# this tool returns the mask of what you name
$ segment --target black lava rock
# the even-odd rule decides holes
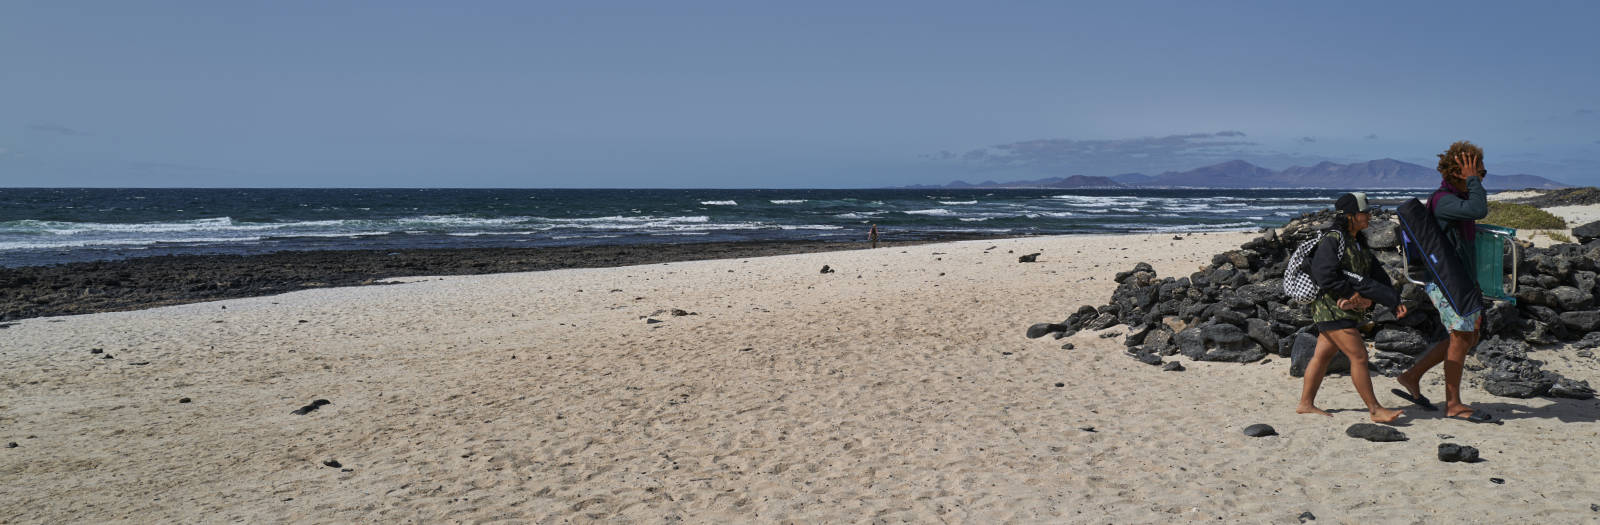
[[[326,466],[334,468],[339,468],[343,465],[339,461],[331,459],[321,462]]]
[[[1563,377],[1557,380],[1549,389],[1548,394],[1553,397],[1577,399],[1591,399],[1595,397],[1596,391],[1585,381],[1575,380]]]
[[[1387,328],[1379,331],[1374,338],[1374,346],[1379,350],[1400,352],[1412,356],[1420,355],[1427,350],[1428,346],[1420,333],[1412,329],[1403,328]]]
[[[1600,238],[1600,221],[1595,221],[1573,228],[1572,233],[1577,239],[1579,243],[1586,244],[1592,241]]]
[[[1408,441],[1407,437],[1403,432],[1391,427],[1369,423],[1358,423],[1347,428],[1346,434],[1351,437],[1359,438],[1374,442],[1385,442]]]
[[[1305,370],[1313,356],[1317,342],[1317,337],[1308,333],[1295,334],[1295,342],[1291,351],[1290,368],[1290,375],[1294,377],[1304,377]],[[1340,351],[1331,361],[1326,373],[1348,373],[1350,369],[1350,361]]]
[[[1071,350],[1075,348],[1075,344],[1068,342],[1070,343],[1064,343],[1061,348],[1061,349],[1066,350]]]
[[[1037,323],[1028,328],[1026,334],[1027,338],[1032,339],[1038,338],[1050,333],[1059,332],[1067,328],[1063,326],[1053,323]]]
[[[294,415],[306,415],[317,410],[322,406],[330,404],[332,403],[325,399],[318,399],[290,413]]]
[[[1244,435],[1252,437],[1261,437],[1279,435],[1272,426],[1265,424],[1254,424],[1247,427],[1243,430]]]
[[[1177,361],[1173,361],[1171,362],[1167,362],[1162,368],[1163,371],[1184,371],[1185,367],[1181,363]]]
[[[1037,258],[1041,253],[1032,253],[1018,257],[1018,263],[1031,263],[1036,262]]]
[[[1480,461],[1479,452],[1475,447],[1460,445],[1449,443],[1441,443],[1438,447],[1437,455],[1439,460],[1445,462],[1466,462],[1470,463]]]
[[[823,274],[834,273],[835,271],[829,265],[825,265],[821,268],[820,273]]]
[[[1309,511],[1305,511],[1298,516],[1299,523],[1305,523],[1309,521],[1314,521],[1317,519],[1316,516]]]
[[[182,404],[186,404],[191,402],[191,399],[187,397],[183,397],[178,400],[178,403]]]
[[[1585,311],[1569,311],[1560,313],[1559,318],[1566,327],[1577,332],[1588,333],[1600,330],[1600,310],[1587,310]]]
[[[8,442],[6,446],[6,448],[15,448],[19,447],[19,444],[15,442]]]

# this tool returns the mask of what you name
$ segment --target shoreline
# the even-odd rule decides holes
[[[272,295],[308,289],[389,284],[381,281],[402,277],[476,275],[588,268],[604,268],[717,259],[731,259],[819,252],[871,249],[869,242],[791,241],[751,241],[638,245],[603,245],[526,248],[444,248],[397,250],[328,250],[284,251],[251,255],[165,255],[114,260],[0,268],[0,323],[36,318],[133,310],[210,301]],[[1020,238],[1015,236],[961,236],[882,243],[880,249],[968,240]]]

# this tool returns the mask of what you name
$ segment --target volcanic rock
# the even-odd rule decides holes
[[[1564,326],[1572,330],[1585,333],[1594,332],[1600,329],[1600,310],[1589,310],[1585,311],[1569,311],[1560,313],[1559,317]]]
[[[1261,437],[1279,435],[1272,426],[1265,424],[1254,424],[1245,428],[1243,432],[1246,436],[1255,437]]]
[[[1572,229],[1572,234],[1581,243],[1586,244],[1600,238],[1600,221],[1596,221],[1585,224]]]
[[[1470,463],[1479,461],[1479,452],[1475,447],[1460,445],[1449,443],[1441,443],[1438,447],[1437,453],[1439,461],[1448,462],[1466,462]]]
[[[1407,437],[1403,432],[1391,427],[1369,423],[1357,423],[1346,429],[1346,434],[1351,437],[1359,438],[1374,442],[1385,442],[1408,441]]]

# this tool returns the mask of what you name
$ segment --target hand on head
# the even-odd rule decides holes
[[[1460,152],[1457,157],[1458,164],[1460,167],[1460,172],[1454,177],[1458,180],[1465,181],[1466,178],[1473,176],[1483,177],[1487,175],[1482,168],[1482,163],[1480,159],[1468,152]]]

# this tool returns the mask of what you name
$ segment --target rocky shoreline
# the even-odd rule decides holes
[[[793,242],[750,242],[526,248],[312,251],[279,252],[259,255],[176,255],[44,266],[0,268],[0,323],[30,318],[127,310],[226,299],[270,295],[313,288],[371,285],[388,278],[423,275],[466,275],[623,266],[712,259],[755,257],[869,248],[866,242],[797,241]],[[893,247],[985,237],[966,236],[892,243]]]
[[[1142,262],[1116,276],[1117,287],[1107,305],[1084,305],[1061,322],[1033,324],[1026,332],[1032,339],[1053,333],[1059,339],[1083,330],[1103,330],[1124,324],[1124,342],[1130,356],[1150,365],[1163,365],[1162,357],[1180,354],[1199,361],[1256,362],[1273,355],[1289,358],[1289,373],[1299,378],[1316,345],[1309,308],[1294,305],[1282,290],[1281,281],[1289,255],[1301,242],[1313,238],[1332,219],[1332,210],[1299,216],[1279,231],[1271,229],[1235,250],[1214,255],[1211,263],[1188,276],[1159,278],[1151,266]],[[1532,345],[1549,346],[1575,342],[1581,353],[1600,346],[1600,307],[1595,298],[1600,261],[1600,240],[1584,244],[1562,244],[1546,248],[1521,247],[1516,305],[1498,301],[1484,311],[1483,340],[1468,359],[1468,368],[1492,395],[1517,398],[1544,396],[1589,399],[1596,393],[1585,381],[1575,381],[1542,368],[1543,362],[1527,357]],[[1407,283],[1400,288],[1403,302],[1412,313],[1401,320],[1381,304],[1375,307],[1371,323],[1363,328],[1376,350],[1371,357],[1372,370],[1391,377],[1400,374],[1447,333],[1421,287]],[[1365,235],[1396,283],[1405,282],[1398,252],[1398,224],[1391,213],[1378,213]],[[1329,371],[1348,371],[1349,362],[1340,356]]]

